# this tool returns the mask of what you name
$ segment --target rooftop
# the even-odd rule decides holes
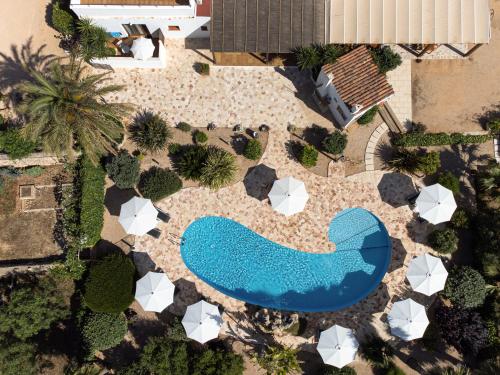
[[[148,6],[166,6],[185,5],[189,5],[189,0],[80,0],[80,5],[125,5]]]
[[[341,57],[335,63],[322,66],[322,71],[332,79],[332,83],[335,87],[340,97],[348,106],[359,105],[363,108],[370,107],[395,93],[384,74],[380,73],[378,67],[374,62],[370,53],[365,46],[361,46]]]

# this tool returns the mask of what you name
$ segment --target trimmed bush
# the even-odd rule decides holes
[[[434,230],[429,236],[429,243],[433,249],[442,254],[447,254],[455,252],[458,248],[458,237],[453,229],[445,229],[443,230]]]
[[[182,149],[180,157],[176,165],[178,173],[183,177],[187,179],[194,180],[198,180],[201,176],[201,169],[205,160],[207,156],[207,148],[203,146],[195,145],[190,145]]]
[[[61,5],[59,1],[55,1],[52,6],[52,18],[51,16],[52,25],[56,30],[64,36],[69,36],[73,35],[74,31],[74,23],[73,16],[67,11],[61,8]]]
[[[358,124],[363,125],[365,125],[371,123],[373,120],[378,111],[378,107],[379,106],[375,105],[367,111],[357,120]]]
[[[140,179],[139,190],[144,197],[156,201],[160,200],[178,191],[182,188],[182,181],[176,173],[168,169],[164,169],[157,167],[152,167],[147,171],[143,172]]]
[[[199,180],[201,185],[206,186],[212,189],[218,189],[230,183],[234,180],[237,170],[236,159],[234,155],[218,147],[212,146],[207,148],[206,158],[204,161],[200,171],[201,173]]]
[[[82,329],[81,328],[83,342],[88,353],[92,356],[96,351],[100,351],[108,349],[118,345],[123,339],[127,332],[127,321],[123,313],[90,313],[84,318]]]
[[[337,368],[332,366],[327,365],[323,365],[322,369],[320,372],[321,375],[356,375],[357,373],[355,369],[351,367],[345,366],[341,368]]]
[[[325,137],[322,142],[322,145],[325,151],[332,154],[341,154],[344,150],[347,144],[347,135],[337,130]]]
[[[257,160],[261,157],[263,152],[262,150],[262,146],[259,140],[255,139],[251,139],[246,143],[243,154],[247,159],[253,160]]]
[[[239,355],[232,352],[221,350],[215,350],[209,349],[204,351],[193,360],[193,367],[191,375],[206,375],[210,374],[233,375],[242,375],[244,370],[243,358]]]
[[[433,133],[413,132],[409,132],[399,135],[393,139],[393,144],[396,146],[408,147],[425,146],[434,146],[460,144],[479,144],[484,143],[491,139],[491,135],[467,135],[459,133],[454,133],[450,134],[446,133]]]
[[[205,143],[208,141],[208,137],[206,133],[202,131],[198,130],[195,130],[193,134],[193,139],[195,143],[200,144]]]
[[[418,170],[427,175],[430,175],[435,174],[440,167],[441,166],[439,153],[435,152],[429,152],[425,154],[420,156],[419,155]]]
[[[142,112],[137,118],[131,128],[132,140],[137,144],[140,149],[151,152],[157,152],[163,150],[168,141],[172,136],[171,132],[166,123],[159,115],[148,112]]]
[[[122,151],[113,157],[112,161],[106,165],[106,169],[109,176],[115,183],[118,188],[123,189],[133,188],[138,183],[140,175],[140,164],[136,157],[132,156],[126,151]]]
[[[298,157],[299,162],[305,167],[307,168],[315,166],[317,162],[318,156],[318,152],[314,146],[310,145],[306,145],[301,148]]]
[[[451,301],[455,305],[462,308],[474,308],[483,304],[486,294],[486,285],[483,278],[479,272],[468,266],[459,267],[455,266],[451,271],[448,276],[443,295]]]
[[[378,67],[379,68],[379,72],[384,74],[397,68],[402,62],[401,56],[397,53],[393,51],[390,47],[386,46],[384,47],[374,48],[370,50],[373,60]]]
[[[123,254],[112,254],[98,261],[90,267],[89,274],[85,281],[84,300],[86,305],[95,312],[115,313],[119,313],[125,310],[132,302],[134,298],[132,293],[134,286],[135,267],[132,261]]]
[[[18,129],[8,129],[10,130],[0,131],[0,150],[8,155],[12,159],[19,159],[28,156],[36,150],[37,145],[33,142],[24,138]]]
[[[168,145],[168,151],[169,155],[176,155],[181,151],[182,147],[180,144],[176,143],[172,143]]]
[[[184,132],[190,132],[192,128],[191,125],[185,122],[179,122],[177,125],[177,129],[178,129]]]
[[[447,171],[439,175],[437,181],[438,183],[452,191],[454,194],[458,194],[460,191],[460,185],[459,178],[451,172]]]
[[[469,217],[466,211],[462,209],[457,209],[454,213],[450,221],[451,226],[455,229],[468,229],[469,227]]]

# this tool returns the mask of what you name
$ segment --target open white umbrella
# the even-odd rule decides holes
[[[136,286],[135,298],[146,312],[147,311],[161,312],[168,306],[173,303],[175,286],[164,273],[148,272],[146,275],[137,281]]]
[[[134,197],[121,206],[119,221],[122,226],[125,230],[127,234],[139,235],[143,235],[156,227],[157,223],[157,216],[158,212],[149,199],[138,197]]]
[[[392,334],[401,338],[406,341],[417,339],[422,337],[429,323],[424,306],[415,302],[411,299],[408,299],[394,303],[391,310],[388,315],[388,320]]]
[[[424,219],[433,224],[437,224],[449,221],[451,218],[457,206],[453,195],[452,191],[439,184],[434,184],[423,188],[416,200],[416,208],[420,216]]]
[[[185,330],[188,337],[203,344],[208,341],[217,338],[223,322],[217,306],[208,303],[202,300],[192,305],[188,306],[182,321]]]
[[[274,210],[287,216],[295,214],[303,210],[309,198],[307,191],[303,182],[292,177],[288,177],[275,181],[269,195],[268,195]]]
[[[334,325],[325,331],[321,332],[318,344],[317,349],[322,358],[324,363],[330,365],[340,368],[352,362],[355,358],[359,344],[354,335],[353,331],[338,325]]]
[[[439,258],[430,255],[426,253],[411,260],[410,264],[409,264],[406,276],[413,290],[429,296],[444,289],[445,284],[448,274],[444,266]]]
[[[134,59],[142,60],[146,60],[152,57],[155,49],[155,47],[151,39],[142,37],[141,37],[134,40],[131,49]]]

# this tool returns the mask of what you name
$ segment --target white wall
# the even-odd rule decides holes
[[[90,64],[98,66],[100,65],[115,68],[165,68],[167,64],[166,60],[166,56],[167,52],[165,47],[160,41],[159,46],[158,57],[154,57],[147,60],[138,60],[131,57],[123,57],[119,56],[106,58],[102,59],[93,59]]]

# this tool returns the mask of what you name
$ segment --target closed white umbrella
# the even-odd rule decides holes
[[[451,218],[457,206],[453,195],[452,191],[439,184],[435,184],[423,188],[416,200],[416,207],[419,214],[422,218],[433,224],[437,224],[449,221]]]
[[[175,286],[164,273],[148,272],[146,275],[137,281],[136,286],[135,298],[145,311],[161,312],[168,306],[173,303]]]
[[[392,334],[406,341],[417,339],[422,337],[429,323],[424,306],[415,302],[411,299],[407,299],[405,300],[394,303],[391,310],[388,315],[388,320]]]
[[[295,214],[303,210],[309,198],[307,191],[303,182],[292,177],[288,177],[275,181],[269,195],[268,195],[274,210],[287,216]]]
[[[340,368],[352,362],[355,358],[359,344],[354,335],[353,331],[338,325],[335,325],[330,328],[322,332],[321,332],[318,344],[317,349],[322,358],[324,363],[330,365]]]
[[[121,206],[119,221],[127,234],[139,235],[140,236],[145,234],[156,227],[157,223],[157,216],[158,212],[149,199],[138,197],[134,197]]]
[[[200,301],[192,305],[188,306],[182,321],[185,330],[188,337],[203,344],[208,341],[217,338],[223,322],[217,306],[208,303],[204,301]]]
[[[406,276],[413,290],[429,296],[439,291],[443,290],[445,285],[448,274],[443,264],[439,258],[430,255],[426,253],[413,259],[409,264]]]
[[[142,37],[141,37],[134,40],[131,49],[134,59],[142,60],[146,60],[152,57],[155,49],[155,47],[151,39]]]

